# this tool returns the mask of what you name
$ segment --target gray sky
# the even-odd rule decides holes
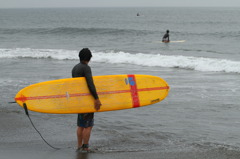
[[[190,7],[194,6],[195,7],[240,7],[240,0],[0,0],[0,8],[29,8],[56,7],[163,7],[167,6],[172,7],[181,7],[185,6]]]

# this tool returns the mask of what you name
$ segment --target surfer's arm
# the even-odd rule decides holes
[[[91,70],[89,66],[85,71],[85,74],[84,72],[86,80],[89,90],[93,96],[94,98],[95,99],[99,99],[95,86],[93,80]]]
[[[164,41],[164,37],[166,36],[163,36],[162,39],[162,41]]]
[[[165,34],[162,39],[162,41],[168,41],[169,39],[169,35],[167,34]]]
[[[91,71],[90,67],[88,67],[86,73],[85,71],[85,76],[87,83],[89,89],[94,98],[95,99],[94,104],[96,110],[99,110],[102,104],[101,103],[98,96],[93,80]]]

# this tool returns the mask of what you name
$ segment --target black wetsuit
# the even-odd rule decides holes
[[[169,42],[170,41],[169,37],[169,33],[167,33],[163,36],[162,41],[165,42]]]
[[[98,99],[98,94],[97,94],[95,86],[93,81],[91,69],[87,64],[81,62],[75,66],[74,67],[72,70],[72,76],[73,78],[78,77],[85,77],[86,79],[89,90],[95,99]],[[78,115],[78,122],[79,120],[80,119],[89,120],[93,120],[94,116],[94,113],[83,113]]]

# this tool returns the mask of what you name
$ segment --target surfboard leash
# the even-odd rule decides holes
[[[25,113],[29,119],[31,123],[31,124],[36,131],[40,136],[45,143],[52,148],[56,150],[59,150],[60,148],[55,147],[48,143],[44,138],[39,131],[35,126],[32,121],[29,114],[26,103],[23,103],[23,108],[24,106]]]

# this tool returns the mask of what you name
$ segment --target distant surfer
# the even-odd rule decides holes
[[[137,12],[137,16],[140,16],[139,12],[138,14]]]
[[[95,99],[94,102],[95,109],[98,110],[100,109],[101,103],[100,101],[93,81],[91,69],[89,65],[88,64],[92,56],[91,51],[87,48],[83,48],[79,53],[80,63],[74,66],[74,67],[72,70],[72,76],[73,78],[78,77],[85,77],[89,90],[94,98]],[[78,146],[77,150],[89,151],[89,141],[91,133],[94,123],[94,113],[85,113],[83,114],[78,114],[77,125],[77,134]],[[80,90],[80,85],[79,88]]]
[[[169,34],[169,30],[168,29],[162,39],[162,42],[166,43],[170,42]]]

